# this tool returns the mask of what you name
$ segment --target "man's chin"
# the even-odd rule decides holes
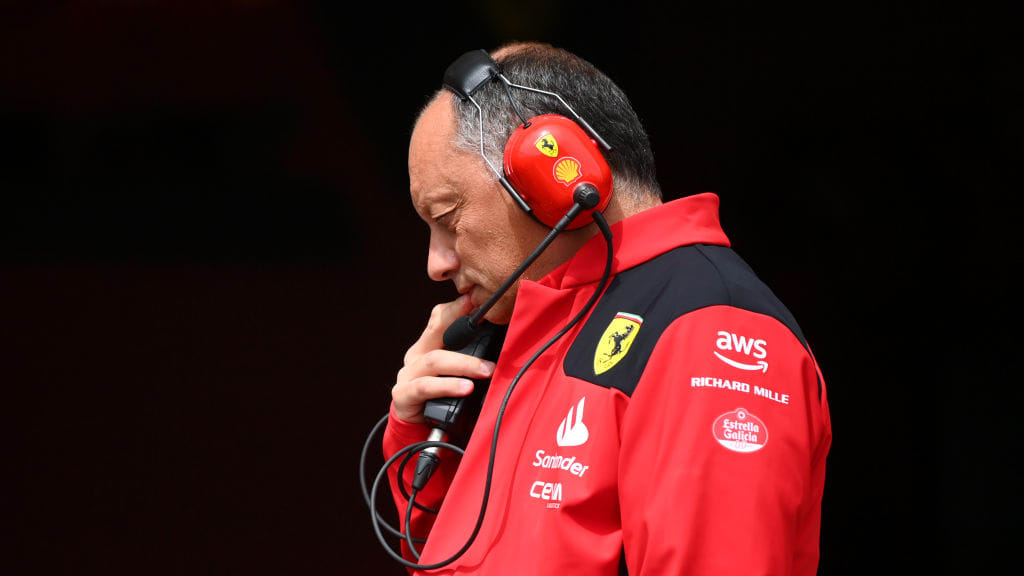
[[[484,319],[494,324],[501,325],[508,325],[511,319],[512,311],[511,309],[506,311],[499,303],[485,315]]]
[[[485,314],[484,319],[494,324],[503,325],[509,324],[512,316],[515,299],[514,295],[506,293],[503,297],[499,299],[489,311]]]

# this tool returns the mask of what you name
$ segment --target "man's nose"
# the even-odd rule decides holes
[[[439,240],[436,234],[432,234],[428,251],[428,258],[427,267],[428,275],[432,280],[440,282],[451,279],[459,267],[459,260],[452,246],[451,246]]]

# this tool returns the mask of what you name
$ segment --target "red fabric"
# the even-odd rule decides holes
[[[583,322],[537,359],[513,392],[501,425],[489,503],[482,529],[468,552],[453,564],[429,574],[615,575],[623,549],[631,575],[815,574],[825,460],[831,437],[826,398],[818,398],[818,371],[812,357],[791,332],[774,318],[727,306],[711,306],[681,316],[663,333],[632,396],[565,375],[561,362]],[[504,347],[478,423],[456,474],[441,473],[431,481],[432,497],[441,493],[450,477],[450,488],[429,537],[420,563],[443,561],[464,545],[478,517],[497,411],[512,378],[539,346],[559,331],[594,292],[605,262],[605,241],[597,236],[567,263],[538,282],[522,282]],[[626,270],[675,247],[696,243],[728,245],[717,219],[718,197],[704,193],[672,202],[615,224],[615,271]],[[731,371],[711,353],[721,332],[764,338],[771,368],[767,371]],[[384,437],[386,456],[411,441],[426,439],[426,426],[416,430],[392,419]],[[722,386],[721,377],[736,373],[748,391]],[[417,513],[416,536],[431,522]],[[395,491],[397,506],[404,515],[404,499]],[[729,438],[753,434],[744,445]]]
[[[712,575],[788,574],[811,575],[816,573],[825,458],[831,437],[826,398],[818,401],[816,365],[795,336],[773,318],[725,306],[712,306],[680,317],[663,335],[621,422],[621,442],[636,449],[620,452],[619,487],[625,545],[630,574],[705,574]],[[694,385],[694,379],[730,374],[708,350],[720,332],[757,335],[768,343],[770,371],[750,371],[720,385]],[[740,411],[758,420],[751,445],[764,444],[750,452],[736,452],[718,443],[722,430],[712,429],[718,417]],[[704,346],[678,345],[695,342],[709,344]],[[662,382],[670,374],[673,383]]]
[[[614,259],[612,274],[631,268],[660,254],[681,246],[699,243],[726,246],[731,245],[720,225],[718,215],[719,197],[712,193],[703,193],[686,197],[648,209],[612,225]],[[570,260],[539,281],[542,285],[561,288],[569,288],[598,281],[603,273],[606,259],[606,243],[602,235],[596,235]]]

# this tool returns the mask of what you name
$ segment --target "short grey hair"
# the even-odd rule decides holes
[[[602,151],[612,170],[616,193],[632,195],[637,200],[654,198],[661,199],[661,190],[657,178],[653,154],[647,133],[625,94],[614,82],[590,63],[575,55],[547,44],[529,43],[512,45],[498,50],[495,59],[510,82],[558,94],[610,144],[612,151]],[[502,170],[504,145],[515,129],[521,124],[500,81],[492,81],[472,95],[483,112],[483,126],[484,152],[495,169]],[[480,121],[477,106],[453,96],[452,100],[456,121],[454,144],[457,148],[480,155]],[[543,94],[512,88],[512,96],[526,118],[551,113],[572,116],[557,99]]]

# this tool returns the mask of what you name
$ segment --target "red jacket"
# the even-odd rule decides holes
[[[599,575],[696,575],[815,574],[818,562],[821,501],[831,432],[824,382],[809,348],[791,314],[730,248],[718,221],[718,196],[702,193],[644,211],[612,226],[615,257],[612,282],[589,315],[529,367],[512,395],[500,431],[489,505],[477,540],[459,560],[433,574]],[[430,535],[419,563],[443,561],[463,546],[477,520],[497,410],[512,378],[530,355],[566,324],[595,291],[605,263],[605,242],[597,235],[569,261],[538,282],[522,281],[506,340],[479,419],[461,463],[450,454],[417,502],[435,505],[448,488],[438,517],[416,511],[413,534]],[[385,455],[427,437],[428,428],[391,418],[384,440]],[[401,514],[406,508],[391,467],[392,491]]]

